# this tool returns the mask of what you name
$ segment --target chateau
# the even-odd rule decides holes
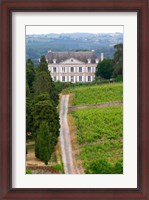
[[[90,51],[78,51],[58,52],[53,52],[50,50],[46,56],[46,59],[48,63],[48,68],[51,73],[51,75],[53,79],[53,81],[70,82],[74,83],[79,82],[90,82],[94,80],[95,76],[96,67],[98,63],[99,62],[103,60],[103,53],[101,53],[101,57],[99,58],[97,57],[95,52],[94,50]]]

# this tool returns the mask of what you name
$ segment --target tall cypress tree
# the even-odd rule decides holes
[[[50,74],[49,70],[48,69],[48,64],[45,58],[45,56],[41,56],[40,62],[37,69],[36,79],[34,83],[34,93],[38,95],[39,94],[43,92],[45,92],[49,93],[51,101],[52,99],[53,101],[57,106],[58,104],[58,94],[56,90],[55,91],[55,86]]]
[[[48,123],[46,122],[42,122],[40,125],[40,127],[38,131],[38,134],[36,140],[36,155],[40,160],[45,161],[43,162],[47,165],[52,153],[52,135],[49,129]]]

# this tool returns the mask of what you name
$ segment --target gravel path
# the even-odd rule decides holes
[[[60,140],[61,144],[62,156],[64,167],[65,174],[74,174],[75,172],[73,163],[72,154],[72,150],[70,137],[68,123],[67,119],[68,105],[69,95],[63,95],[61,99],[60,106],[60,123],[61,127],[60,132]]]

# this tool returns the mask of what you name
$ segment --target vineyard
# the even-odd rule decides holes
[[[123,152],[122,153],[123,143],[122,134],[123,130],[123,126],[122,119],[123,121],[122,112],[122,107],[118,106],[119,107],[96,108],[86,109],[82,109],[72,112],[72,114],[75,119],[75,124],[77,128],[77,134],[78,142],[80,145],[80,158],[83,162],[84,167],[86,173],[93,174],[113,174],[117,173],[119,174],[123,172],[122,162]]]
[[[107,106],[109,107],[93,108],[78,109],[68,113],[73,117],[75,128],[76,126],[77,143],[79,147],[79,154],[77,158],[82,161],[83,167],[86,174],[123,174],[123,106]],[[81,105],[94,104],[108,102],[113,102],[115,101],[122,102],[123,96],[123,88],[122,83],[116,83],[112,84],[108,84],[88,86],[82,86],[73,88],[66,89],[64,92],[73,93],[73,98],[71,101],[71,105]]]
[[[63,93],[67,94],[68,93],[73,93],[74,95],[72,103],[72,105],[80,105],[91,104],[95,104],[99,103],[108,102],[123,101],[123,90],[122,83],[115,83],[111,84],[96,85],[90,86],[80,86],[73,88],[69,88],[63,91]]]

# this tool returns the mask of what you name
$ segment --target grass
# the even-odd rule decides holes
[[[112,106],[114,107],[98,108],[81,109],[71,112],[75,120],[75,124],[77,128],[77,136],[78,142],[80,146],[80,158],[83,162],[84,170],[85,168],[85,173],[94,174],[123,174],[123,115],[123,111],[121,106]]]
[[[42,169],[43,166],[46,166],[43,161],[42,161],[39,159],[35,157],[35,141],[30,141],[26,143],[27,153],[28,151],[26,158],[26,164],[30,166],[30,165],[33,166],[37,167]],[[64,172],[63,164],[62,163],[60,157],[59,159],[60,155],[60,151],[59,153],[60,150],[58,146],[60,145],[57,145],[56,150],[52,155],[50,161],[49,159],[48,166],[50,166],[52,170],[53,169],[54,169],[58,171],[63,174]],[[26,168],[26,174],[30,174],[32,173],[32,169]]]
[[[123,101],[123,87],[122,83],[115,83],[109,84],[109,83],[107,84],[97,85],[87,86],[83,86],[71,88],[66,88],[68,89],[63,90],[63,94],[68,94],[73,93],[73,96],[72,105],[79,105],[94,104],[108,102]]]

